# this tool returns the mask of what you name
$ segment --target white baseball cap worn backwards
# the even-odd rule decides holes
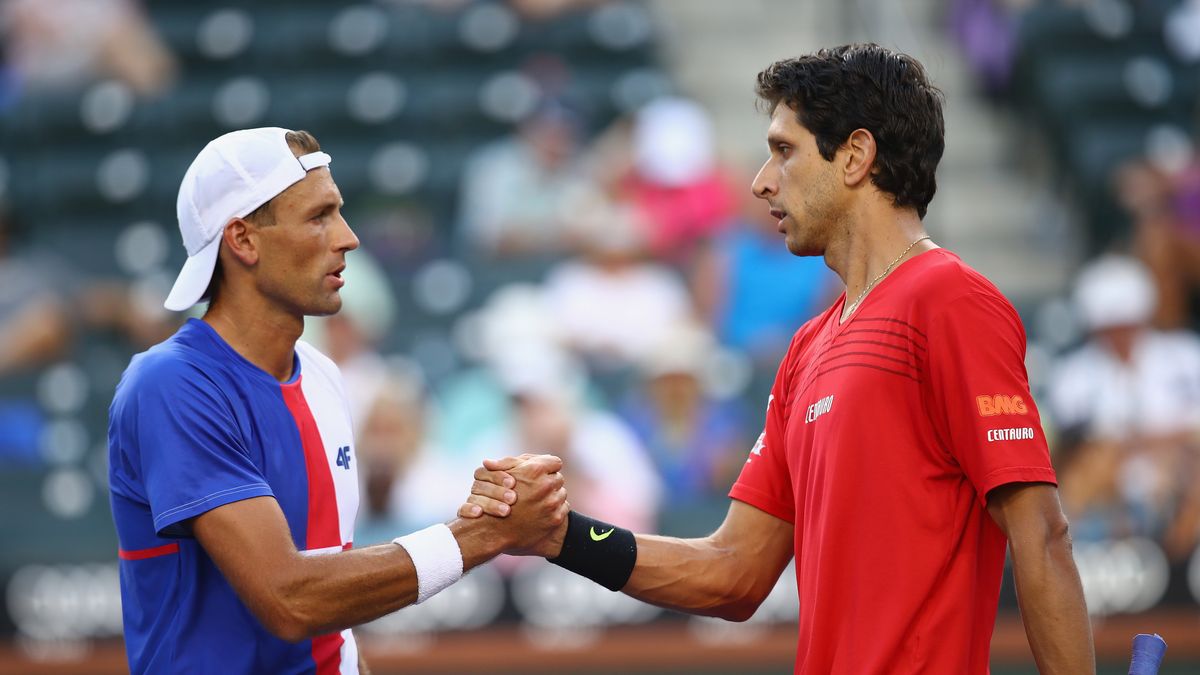
[[[244,217],[306,176],[309,170],[330,165],[331,157],[322,151],[296,157],[286,141],[287,128],[268,127],[234,131],[221,136],[207,144],[192,163],[185,174],[178,193],[177,212],[179,227],[188,256],[164,305],[170,311],[184,311],[200,301],[210,282],[217,259],[224,228],[232,219]]]

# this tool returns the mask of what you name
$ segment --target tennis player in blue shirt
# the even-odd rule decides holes
[[[134,357],[117,388],[109,419],[110,497],[118,536],[125,640],[132,673],[359,673],[360,659],[350,628],[431,596],[501,552],[538,553],[538,545],[565,517],[567,509],[558,458],[538,455],[511,472],[508,494],[488,507],[507,519],[479,518],[481,507],[464,505],[461,518],[374,546],[352,550],[353,524],[359,500],[355,446],[342,380],[334,363],[299,338],[306,315],[328,315],[340,310],[346,256],[359,242],[341,214],[342,199],[328,168],[330,158],[310,133],[277,128],[234,131],[212,141],[200,152],[183,178],[177,204],[179,226],[189,255],[165,305],[179,312],[207,299],[204,318],[189,320],[172,338]]]

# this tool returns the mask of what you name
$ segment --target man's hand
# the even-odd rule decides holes
[[[499,460],[485,459],[482,467],[476,469],[471,492],[466,502],[460,506],[457,513],[458,517],[468,519],[478,518],[485,514],[500,517],[506,517],[517,500],[517,494],[513,489],[517,483],[509,471],[524,462],[537,457],[552,457],[548,455],[539,455],[526,453],[516,457],[505,457]]]
[[[561,510],[561,519],[554,518],[549,524],[554,526],[538,540],[506,552],[516,555],[534,555],[552,558],[560,553],[567,526],[566,514],[571,507],[565,501],[566,492],[562,485],[561,474],[556,473],[561,467],[561,461],[556,456],[524,454],[518,457],[507,457],[497,460],[485,459],[483,466],[476,470],[471,494],[459,510],[458,515],[463,518],[477,518],[485,514],[503,518],[508,515],[519,501],[523,504],[530,498],[530,488],[517,484],[523,472],[538,472],[554,469],[544,476],[547,480],[556,480],[558,488],[564,501]],[[550,459],[545,468],[539,468]]]
[[[547,546],[543,542],[565,526],[569,505],[566,500],[567,493],[563,485],[563,478],[559,471],[563,465],[560,458],[550,455],[526,456],[506,470],[497,468],[497,464],[485,461],[485,471],[490,472],[502,472],[511,476],[515,483],[513,490],[518,497],[507,517],[499,518],[488,516],[484,520],[493,520],[491,524],[505,541],[504,552],[515,555],[542,555]]]

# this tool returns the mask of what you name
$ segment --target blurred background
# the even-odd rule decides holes
[[[340,315],[308,322],[306,336],[341,365],[353,397],[364,496],[355,543],[367,546],[452,516],[481,458],[530,450],[562,455],[575,506],[637,530],[692,536],[714,530],[727,509],[726,493],[760,430],[767,391],[791,333],[843,290],[821,260],[791,258],[748,184],[764,157],[766,117],[754,107],[753,76],[771,61],[850,41],[874,41],[915,55],[946,94],[947,148],[926,225],[934,238],[991,278],[1019,308],[1029,335],[1028,370],[1052,446],[1105,672],[1121,672],[1132,633],[1160,631],[1172,645],[1164,672],[1196,672],[1200,662],[1200,170],[1193,145],[1200,111],[1200,0],[438,0],[195,2],[160,0],[0,0],[0,656],[1,673],[124,673],[115,537],[107,503],[106,415],[113,390],[131,355],[170,335],[182,320],[160,307],[184,255],[175,222],[174,199],[185,167],[209,139],[235,128],[269,125],[311,130],[334,159],[331,169],[363,248],[350,255]],[[543,562],[503,558],[430,601],[362,627],[360,642],[375,672],[792,672],[797,598],[791,570],[751,622],[736,624],[682,617],[603,590]],[[1035,672],[1007,582],[993,648],[994,673]]]

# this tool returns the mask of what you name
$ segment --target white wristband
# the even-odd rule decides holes
[[[416,604],[420,604],[460,579],[463,573],[463,562],[460,547],[447,525],[437,524],[407,535],[393,539],[394,543],[404,548],[411,558],[417,573],[418,585],[418,596]]]

